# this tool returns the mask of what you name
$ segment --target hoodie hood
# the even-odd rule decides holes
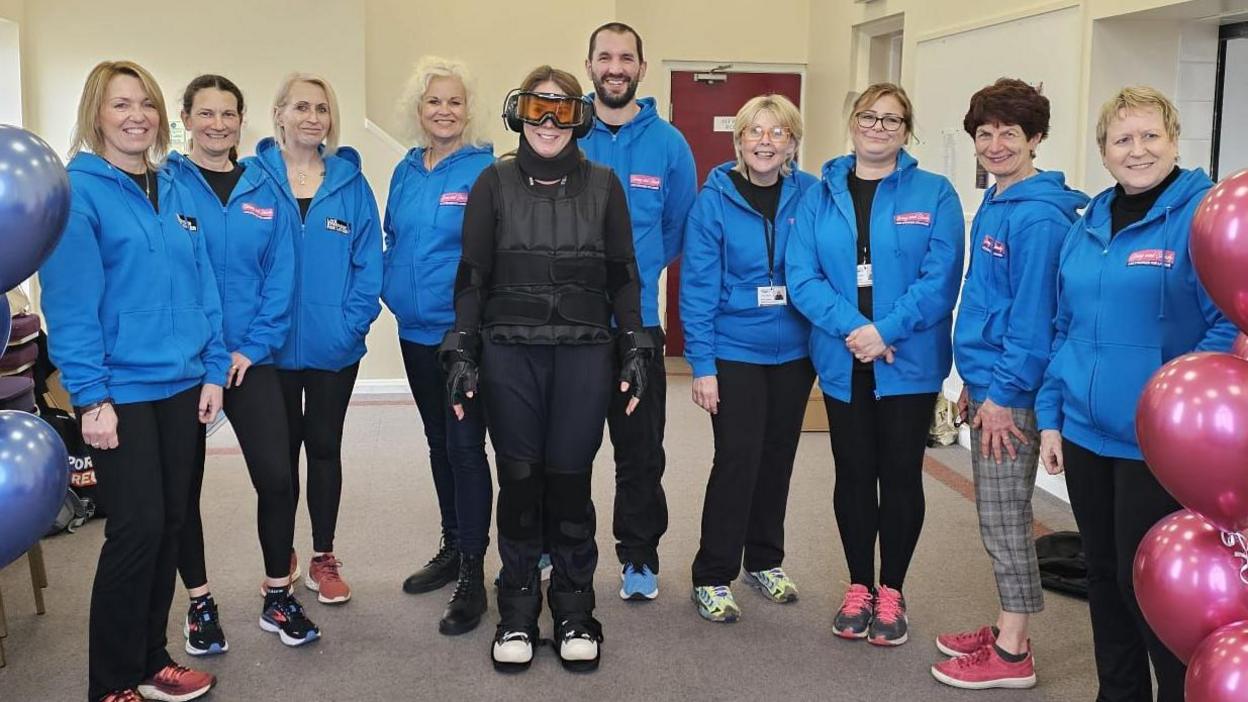
[[[658,117],[658,113],[656,105],[656,99],[652,97],[635,99],[636,104],[640,106],[640,111],[633,119],[622,125],[619,131],[620,135],[628,133],[635,135],[646,130]],[[610,134],[610,129],[597,117],[594,122],[593,129],[602,131]],[[586,96],[592,100],[596,99],[596,93],[590,93]]]
[[[476,145],[466,144],[445,157],[434,166],[434,170],[451,167],[464,159],[480,154],[493,154],[493,148],[492,144]],[[409,149],[404,158],[405,163],[423,173],[428,173],[429,169],[424,166],[424,155],[429,147],[421,146]]]
[[[325,179],[317,194],[317,198],[326,196],[362,176],[360,155],[354,148],[340,145],[333,155],[324,157]],[[246,165],[255,162],[260,164],[293,203],[294,198],[288,181],[285,162],[280,148],[274,137],[266,137],[257,144],[255,156],[242,160]],[[323,155],[325,147],[320,147]]]
[[[92,153],[80,152],[71,159],[67,169],[68,173],[87,174],[116,184],[124,192],[135,197],[123,197],[123,202],[141,225],[150,251],[155,251],[158,234],[153,228],[155,225],[150,217],[142,216],[141,208],[148,203],[147,196],[129,176],[102,157]],[[173,187],[173,179],[169,167],[158,167],[151,172],[155,177],[158,190],[158,201],[164,205],[171,202],[171,191]]]
[[[1037,202],[1051,205],[1061,212],[1068,214],[1068,218],[1073,221],[1075,212],[1088,204],[1089,200],[1087,195],[1066,185],[1063,172],[1057,171],[1042,171],[1015,184],[999,195],[996,192],[996,184],[985,193],[985,201],[1002,202]]]
[[[832,159],[825,163],[821,170],[822,179],[825,186],[833,194],[848,191],[847,177],[849,172],[856,166],[856,154],[850,153]],[[890,178],[917,168],[919,162],[903,148],[898,154],[896,170],[885,179]]]
[[[1169,210],[1178,210],[1187,206],[1193,198],[1200,198],[1213,184],[1203,169],[1182,170],[1177,179],[1162,193],[1141,223],[1149,222],[1162,216]],[[1110,187],[1100,193],[1093,198],[1085,214],[1085,218],[1089,228],[1108,235],[1111,222],[1110,206],[1117,196],[1115,187]]]
[[[175,151],[169,153],[166,162],[174,177],[194,177],[203,182],[206,187],[207,183],[197,165],[186,155]],[[240,162],[244,167],[241,177],[242,182],[246,183],[248,191],[262,184],[265,176],[262,168],[247,168],[245,160]]]

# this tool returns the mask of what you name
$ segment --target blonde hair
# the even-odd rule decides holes
[[[313,84],[321,88],[325,93],[330,113],[330,124],[324,142],[324,156],[334,155],[339,145],[340,121],[339,104],[335,93],[328,80],[316,74],[295,72],[290,74],[283,79],[274,98],[272,114],[275,138],[282,148],[286,147],[284,131],[278,118],[279,113],[288,103],[290,92],[294,85],[301,82]]]
[[[420,58],[416,63],[398,102],[398,111],[408,138],[418,145],[427,146],[428,142],[419,115],[420,105],[428,90],[430,84],[434,78],[454,78],[460,81],[464,89],[467,117],[462,139],[465,144],[482,145],[485,141],[480,134],[474,78],[466,65],[458,60],[426,55]]]
[[[70,157],[84,150],[103,156],[105,141],[99,122],[99,115],[107,95],[108,84],[118,75],[128,75],[137,79],[158,113],[159,119],[156,128],[156,139],[144,157],[150,169],[164,160],[170,146],[170,130],[167,111],[163,95],[156,81],[146,69],[131,61],[102,61],[90,71],[85,82],[77,110],[77,120],[71,136]]]
[[[759,114],[763,112],[769,112],[779,124],[790,132],[794,147],[794,155],[789,157],[781,167],[780,177],[788,177],[792,171],[792,164],[803,134],[803,124],[800,111],[787,97],[777,94],[765,94],[750,99],[743,105],[734,118],[733,129],[733,144],[737,162],[735,169],[744,174],[748,174],[748,168],[745,163],[741,142],[745,131],[751,127]]]
[[[892,96],[901,104],[903,111],[902,117],[906,131],[906,144],[909,144],[914,135],[914,111],[913,106],[905,90],[900,86],[893,83],[884,82],[870,85],[855,100],[848,116],[847,127],[852,133],[856,123],[856,115],[861,111],[869,107],[883,97]]]
[[[1102,105],[1096,127],[1096,139],[1100,152],[1104,156],[1107,143],[1108,126],[1124,111],[1155,110],[1159,112],[1170,141],[1177,141],[1180,134],[1179,112],[1174,103],[1161,92],[1149,86],[1129,86],[1123,88]]]

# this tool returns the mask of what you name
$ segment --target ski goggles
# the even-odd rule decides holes
[[[586,112],[591,108],[587,99],[557,94],[520,91],[513,96],[514,108],[509,110],[514,118],[537,127],[547,119],[551,119],[558,128],[573,128],[581,125],[585,122]]]

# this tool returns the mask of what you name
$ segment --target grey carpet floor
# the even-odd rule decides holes
[[[400,592],[400,582],[436,550],[438,517],[418,413],[408,397],[371,395],[357,399],[348,415],[344,453],[346,476],[336,548],[355,598],[343,607],[325,607],[301,587],[301,598],[325,633],[322,642],[291,650],[257,628],[261,563],[254,525],[254,494],[229,429],[212,436],[203,503],[210,578],[232,648],[225,656],[194,661],[221,679],[209,700],[473,700],[554,697],[571,700],[698,700],[763,698],[775,700],[1085,700],[1096,696],[1090,631],[1085,603],[1049,594],[1046,609],[1032,630],[1040,685],[1031,691],[966,692],[945,687],[932,680],[927,667],[941,659],[932,642],[937,633],[990,623],[998,606],[989,562],[980,543],[973,504],[968,498],[970,454],[957,447],[929,451],[926,525],[906,586],[912,641],[889,650],[833,638],[829,625],[846,584],[846,570],[831,508],[833,467],[826,433],[802,435],[788,508],[786,568],[800,587],[801,601],[780,607],[742,586],[735,589],[744,617],[732,626],[702,622],[689,601],[689,567],[697,545],[702,500],[711,454],[711,431],[705,414],[689,401],[690,380],[674,375],[669,383],[666,486],[671,512],[671,527],[661,546],[661,593],[657,602],[625,603],[616,597],[619,581],[611,539],[612,467],[608,443],[595,461],[594,493],[599,516],[598,616],[606,629],[602,669],[594,675],[564,673],[551,649],[542,649],[529,673],[506,677],[491,670],[487,654],[495,623],[493,606],[479,630],[453,639],[437,634],[436,623],[451,589],[413,597]],[[49,578],[47,615],[36,617],[24,558],[0,572],[8,618],[7,667],[0,669],[0,701],[85,699],[86,627],[90,585],[104,529],[97,521],[78,532],[44,541]],[[1074,524],[1065,505],[1045,494],[1037,494],[1037,519],[1047,529],[1069,529]],[[170,648],[183,663],[181,623],[186,598],[179,588],[169,627]],[[306,514],[301,507],[296,542],[305,559],[311,547]],[[496,572],[497,556],[490,553],[486,572]]]

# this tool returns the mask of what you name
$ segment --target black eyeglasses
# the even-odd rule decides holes
[[[885,131],[893,132],[898,130],[905,124],[905,120],[901,117],[894,114],[877,115],[876,113],[865,111],[856,113],[855,117],[857,125],[862,129],[867,130],[872,129],[879,123]]]

